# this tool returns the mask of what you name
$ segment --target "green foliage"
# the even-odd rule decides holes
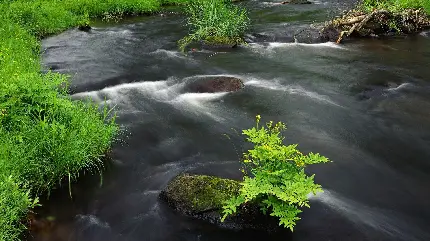
[[[41,75],[39,38],[51,34],[57,33],[70,27],[88,24],[91,17],[102,17],[108,14],[118,15],[151,12],[160,7],[160,1],[156,0],[43,0],[16,0],[14,1],[0,1],[1,20],[0,33],[0,241],[19,240],[20,232],[26,228],[22,223],[28,209],[36,205],[38,195],[52,190],[63,180],[74,181],[80,173],[87,171],[100,171],[103,164],[100,159],[110,146],[118,129],[114,121],[116,116],[106,108],[100,109],[97,105],[81,101],[72,101],[67,94],[68,76],[51,73]]]
[[[26,213],[27,209],[33,207],[37,204],[38,200],[36,199],[31,199],[29,191],[24,189],[10,176],[6,176],[0,175],[0,240],[5,241],[12,241],[19,240],[19,234],[21,230],[25,228],[20,222],[23,217]]]
[[[190,29],[190,34],[179,41],[179,47],[183,52],[190,43],[201,40],[209,44],[238,44],[243,42],[243,36],[249,24],[249,20],[247,12],[242,8],[233,5],[231,1],[217,0],[195,0],[186,5],[186,13],[188,17],[187,24]]]
[[[244,167],[242,171],[245,174],[240,193],[238,196],[228,200],[223,208],[223,220],[229,215],[234,214],[240,205],[249,202],[257,202],[261,207],[263,213],[269,212],[271,216],[278,217],[281,225],[292,230],[297,220],[299,220],[298,214],[302,212],[300,208],[305,207],[309,207],[308,194],[313,193],[322,192],[321,186],[314,183],[314,175],[310,176],[306,175],[304,170],[307,165],[330,162],[327,158],[317,154],[311,153],[304,155],[297,149],[297,145],[284,145],[281,132],[286,128],[284,124],[280,122],[276,124],[272,122],[267,123],[266,126],[259,127],[260,116],[257,116],[257,126],[250,129],[244,130],[243,133],[247,137],[247,141],[254,145],[253,149],[249,150],[244,155],[243,161]]]
[[[1,3],[1,7],[7,18],[12,20],[16,23],[18,23],[32,34],[41,37],[60,32],[73,26],[88,25],[90,18],[105,18],[103,19],[118,18],[127,14],[129,15],[134,14],[149,13],[158,10],[161,5],[161,0],[69,0],[34,0],[30,1],[20,0]]]
[[[423,8],[427,13],[428,14],[430,14],[430,1],[428,0],[363,0],[362,5],[363,8],[368,11],[372,11],[374,9],[384,9],[389,10],[393,12],[401,12],[402,10],[410,8],[415,9]]]

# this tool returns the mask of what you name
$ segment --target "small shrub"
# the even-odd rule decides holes
[[[195,0],[186,5],[185,10],[188,17],[187,24],[190,29],[190,34],[179,41],[179,46],[182,51],[192,42],[201,40],[209,44],[238,44],[243,42],[243,36],[249,24],[249,18],[246,10],[232,4],[231,1],[217,0]]]
[[[243,131],[248,141],[254,145],[253,149],[244,154],[243,159],[244,169],[242,170],[245,175],[239,195],[227,201],[223,209],[223,213],[222,222],[229,215],[234,214],[239,206],[245,203],[252,202],[259,204],[263,213],[269,212],[271,216],[278,217],[282,226],[293,229],[297,220],[299,220],[298,214],[302,212],[300,208],[305,207],[309,207],[308,194],[313,193],[322,192],[321,186],[314,183],[314,175],[307,176],[304,169],[307,165],[330,162],[327,158],[317,154],[311,153],[304,155],[297,149],[297,145],[284,146],[281,131],[285,129],[285,125],[280,122],[276,124],[272,122],[267,123],[266,126],[259,127],[260,116],[257,116],[257,126]]]

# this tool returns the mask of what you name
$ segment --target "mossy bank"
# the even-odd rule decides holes
[[[347,37],[375,37],[413,34],[430,28],[430,1],[424,0],[384,0],[380,1],[370,0],[363,0],[358,4],[356,8],[346,12],[341,16],[331,21],[323,28],[322,32],[333,34],[334,31],[338,36],[336,41],[339,43]]]
[[[37,196],[48,192],[58,186],[60,182],[72,183],[78,177],[78,173],[93,171],[98,172],[104,167],[101,158],[111,146],[118,131],[114,111],[86,102],[72,100],[68,94],[68,76],[54,73],[41,74],[40,53],[40,39],[73,27],[88,26],[92,18],[106,18],[134,14],[152,13],[160,9],[163,4],[185,3],[181,0],[52,0],[17,0],[13,1],[0,1],[0,79],[0,241],[10,241],[22,239],[22,232],[25,228],[25,218],[28,211],[37,204]]]

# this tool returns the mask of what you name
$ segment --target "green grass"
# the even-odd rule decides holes
[[[188,17],[188,25],[190,29],[190,34],[179,41],[180,50],[184,51],[189,44],[196,41],[203,41],[209,44],[238,44],[243,42],[243,36],[249,25],[249,18],[246,10],[232,4],[230,0],[195,0],[186,5],[186,13]]]
[[[411,8],[414,9],[418,9],[422,8],[423,9],[430,15],[430,0],[363,0],[362,6],[367,10],[370,11],[376,8],[377,9],[386,9],[395,12],[400,12],[405,9]]]
[[[28,208],[33,208],[38,199],[33,201],[30,197],[28,190],[26,190],[10,176],[5,176],[1,175],[0,178],[0,240],[4,241],[9,240],[19,240],[19,237],[21,230],[25,229],[25,225],[21,224],[21,220],[23,216],[26,212]]]
[[[115,120],[115,115],[105,108],[86,102],[71,100],[67,93],[68,77],[64,75],[55,73],[41,74],[40,53],[40,38],[57,33],[72,27],[88,24],[91,18],[106,18],[128,14],[150,13],[159,9],[164,2],[160,0],[0,0],[0,86],[0,241],[10,241],[19,240],[25,227],[23,224],[27,211],[36,205],[38,196],[55,188],[64,180],[71,182],[77,178],[79,173],[87,171],[100,171],[103,166],[101,158],[110,147],[118,130]]]

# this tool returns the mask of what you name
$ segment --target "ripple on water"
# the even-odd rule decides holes
[[[342,106],[333,101],[327,96],[319,94],[315,92],[309,91],[298,85],[282,85],[273,81],[260,80],[256,79],[252,79],[250,80],[245,82],[245,85],[268,89],[272,90],[289,92],[287,93],[292,94],[294,94],[302,96],[307,97],[315,101],[328,104],[339,107],[343,107]]]
[[[402,219],[388,210],[384,210],[379,208],[367,206],[357,202],[341,196],[333,191],[326,190],[322,193],[318,193],[316,196],[310,195],[310,200],[318,201],[326,205],[330,208],[338,212],[347,218],[352,222],[358,225],[371,227],[376,230],[386,233],[395,239],[399,239],[407,241],[420,241],[423,237],[428,236],[425,232],[417,227],[412,226],[407,223],[406,218]]]

